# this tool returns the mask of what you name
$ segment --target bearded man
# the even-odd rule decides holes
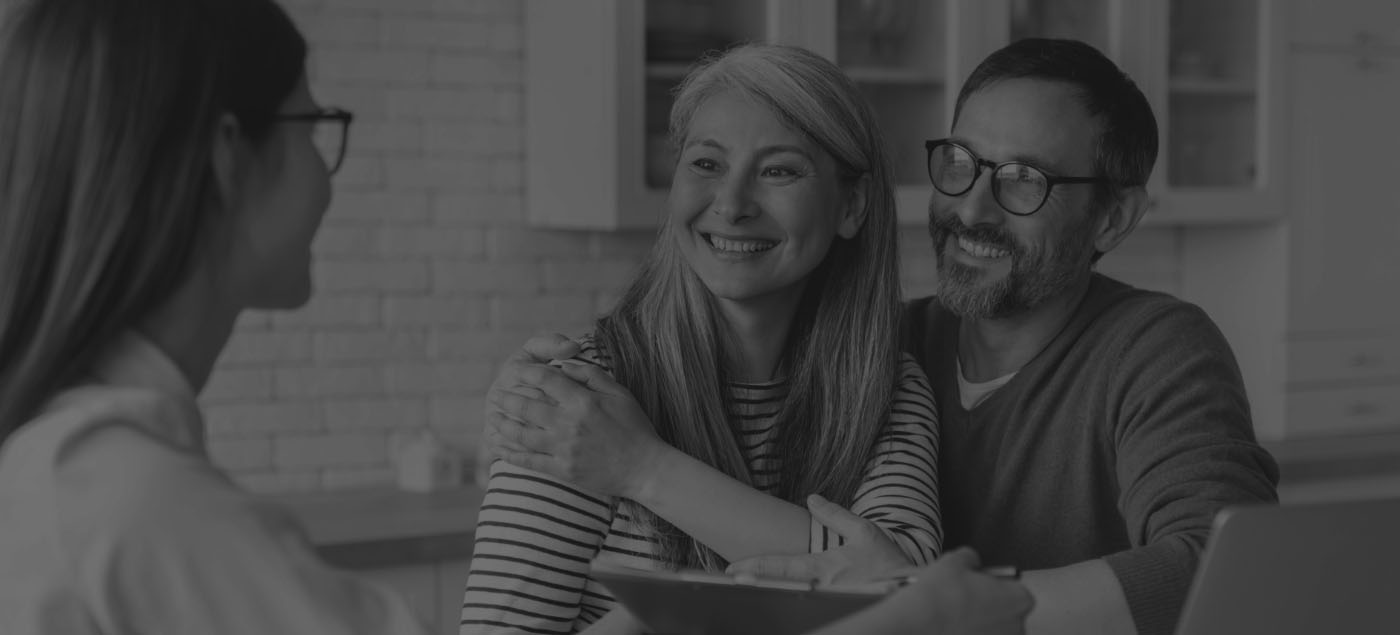
[[[950,138],[926,142],[932,193],[928,219],[939,270],[936,296],[911,301],[906,317],[907,346],[928,373],[939,408],[941,435],[939,475],[947,547],[971,546],[989,563],[1016,564],[1037,603],[1027,623],[1027,632],[1173,632],[1215,513],[1227,505],[1276,501],[1277,465],[1256,442],[1240,371],[1223,335],[1200,308],[1165,294],[1139,290],[1093,271],[1094,262],[1127,238],[1149,206],[1145,186],[1157,155],[1157,126],[1148,102],[1131,80],[1098,51],[1081,42],[1033,39],[1017,42],[994,53],[975,70],[960,91]]]

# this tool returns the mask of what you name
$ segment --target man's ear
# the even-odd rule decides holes
[[[850,193],[846,198],[846,206],[842,211],[842,217],[836,233],[843,238],[850,239],[856,235],[862,226],[865,219],[871,178],[869,173],[865,173],[852,185]]]
[[[1136,186],[1122,190],[1116,200],[1109,205],[1097,223],[1094,244],[1096,251],[1107,254],[1129,236],[1150,206],[1150,200],[1144,187]]]
[[[210,163],[214,179],[214,197],[223,210],[235,209],[239,202],[244,163],[241,126],[231,113],[226,112],[219,115],[215,123]]]

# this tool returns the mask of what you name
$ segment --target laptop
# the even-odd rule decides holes
[[[1220,512],[1187,599],[1176,635],[1216,635],[1254,633],[1285,635],[1400,633],[1400,499],[1334,503],[1230,508]]]

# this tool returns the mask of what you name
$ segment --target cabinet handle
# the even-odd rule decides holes
[[[1367,368],[1381,365],[1384,359],[1379,356],[1364,353],[1360,353],[1353,356],[1350,360],[1350,366],[1354,368]]]
[[[1380,412],[1380,407],[1373,403],[1367,402],[1356,402],[1347,407],[1346,414],[1350,416],[1357,417],[1372,415]]]

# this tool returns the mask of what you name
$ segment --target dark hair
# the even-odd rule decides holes
[[[1125,188],[1146,185],[1159,152],[1157,123],[1148,100],[1130,77],[1093,46],[1076,40],[1030,38],[1017,41],[994,52],[976,67],[963,85],[956,101],[954,116],[955,123],[967,99],[976,92],[1001,80],[1027,78],[1064,82],[1074,86],[1087,113],[1100,123],[1094,161],[1095,171],[1113,182],[1098,189],[1100,207],[1116,199]]]
[[[24,0],[0,20],[0,443],[52,395],[76,380],[110,341],[164,301],[184,279],[191,257],[211,227],[212,174],[210,160],[218,117],[230,112],[253,144],[266,140],[278,109],[304,75],[306,43],[287,15],[271,0]]]

